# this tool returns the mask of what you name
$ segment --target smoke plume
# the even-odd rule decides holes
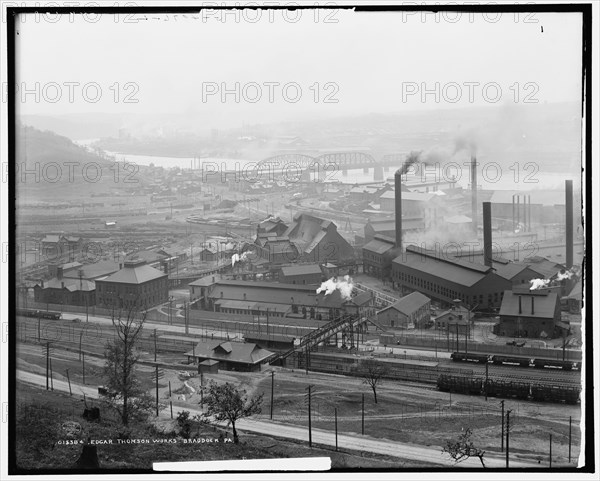
[[[402,166],[396,173],[401,175],[405,175],[407,172],[410,166],[420,161],[422,151],[412,151],[407,157]]]
[[[339,280],[335,277],[323,282],[316,292],[318,294],[324,291],[325,295],[329,295],[338,289],[344,300],[350,300],[352,297],[352,292],[354,287],[352,280],[349,275],[345,275],[343,280]]]
[[[235,266],[236,262],[247,262],[249,259],[248,255],[252,253],[251,251],[246,251],[240,255],[236,253],[233,254],[231,258],[231,263],[233,268]]]
[[[531,280],[530,281],[530,290],[536,290],[548,287],[551,281],[550,279],[533,279]]]

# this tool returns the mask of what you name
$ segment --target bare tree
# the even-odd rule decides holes
[[[470,428],[468,428],[462,432],[456,440],[448,440],[445,447],[443,448],[442,453],[448,453],[456,463],[463,461],[471,457],[478,457],[484,469],[486,467],[484,461],[485,451],[476,447],[471,439],[472,432]]]
[[[356,370],[363,378],[363,383],[364,383],[370,386],[374,394],[374,401],[377,405],[377,386],[388,373],[389,369],[384,363],[371,359],[366,359],[357,364]]]
[[[207,405],[207,409],[203,416],[208,417],[212,416],[216,421],[227,421],[231,424],[234,438],[234,443],[239,443],[239,438],[236,429],[235,423],[239,420],[257,414],[261,414],[261,407],[263,398],[263,394],[249,398],[245,390],[239,389],[230,383],[220,384],[211,381],[208,388],[208,396],[205,400]]]
[[[134,306],[123,312],[122,310],[112,316],[112,323],[115,330],[115,339],[105,345],[105,357],[104,376],[106,380],[107,396],[108,403],[118,412],[124,425],[128,425],[130,420],[145,419],[154,406],[154,400],[147,393],[142,390],[136,371],[136,367],[139,361],[139,354],[135,353],[136,344],[139,342],[146,318],[146,311],[141,311]]]

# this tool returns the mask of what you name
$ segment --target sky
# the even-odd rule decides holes
[[[21,114],[112,113],[199,113],[206,116],[226,116],[244,122],[284,119],[313,115],[336,115],[378,113],[519,103],[581,101],[581,15],[575,13],[495,14],[446,13],[442,15],[399,12],[356,12],[349,10],[303,10],[295,23],[292,11],[263,11],[257,20],[256,11],[244,10],[238,14],[213,11],[195,15],[156,15],[116,16],[104,14],[100,17],[72,15],[57,17],[28,15],[17,19],[17,85],[21,90]],[[22,96],[24,89],[35,92]]]

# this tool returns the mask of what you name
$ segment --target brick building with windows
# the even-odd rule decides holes
[[[125,261],[123,268],[105,278],[96,280],[96,302],[99,307],[111,309],[131,308],[146,309],[163,303],[168,300],[168,275],[148,265],[143,260],[134,259]]]

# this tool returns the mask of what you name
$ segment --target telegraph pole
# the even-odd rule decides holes
[[[459,352],[459,326],[457,321],[455,325],[456,327],[456,351]]]
[[[312,447],[312,433],[311,412],[311,393],[312,385],[309,385],[307,389],[308,389],[308,420],[309,440],[309,447]]]
[[[154,329],[154,360],[156,363],[157,359],[157,331],[158,330]]]
[[[82,352],[82,367],[83,383],[85,386],[85,354],[86,353]]]
[[[510,416],[511,410],[507,410],[506,415],[506,467],[508,470],[509,466],[509,447],[510,427]]]
[[[336,451],[338,451],[338,431],[337,412],[337,408],[334,408],[335,429],[335,439]]]
[[[488,398],[488,375],[489,365],[486,361],[485,369],[486,367],[485,388],[485,399],[487,402]]]
[[[549,468],[552,468],[552,434],[549,434]]]
[[[272,421],[273,417],[273,413],[274,395],[274,371],[271,371],[271,397],[270,414],[270,418]]]
[[[69,370],[67,367],[66,371],[68,382],[70,394],[72,396],[71,384],[70,381]]]
[[[365,423],[364,414],[365,414],[364,409],[364,392],[362,395],[362,435],[364,435],[364,427]]]
[[[156,389],[156,414],[157,418],[159,414],[158,403],[159,396],[158,385],[158,365],[156,365],[155,368]]]
[[[499,403],[501,403],[502,409],[502,424],[501,443],[501,452],[505,451],[504,450],[504,403],[505,401],[503,400]]]
[[[571,463],[571,438],[572,440],[571,434],[572,418],[570,415],[569,422],[569,436],[568,455],[568,462]]]
[[[46,345],[47,354],[46,355],[46,390],[49,390],[49,342],[47,342]]]

